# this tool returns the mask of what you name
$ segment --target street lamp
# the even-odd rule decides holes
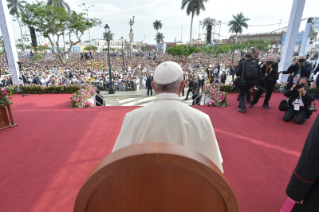
[[[104,28],[105,29],[106,39],[108,42],[108,55],[109,71],[109,94],[114,94],[115,92],[115,90],[113,86],[112,79],[111,67],[110,54],[110,41],[109,37],[111,33],[111,31],[107,23]]]
[[[124,49],[123,48],[124,44],[123,43],[124,41],[123,37],[120,38],[122,42],[122,50],[123,64],[123,70],[125,68],[124,57]]]
[[[90,8],[95,7],[95,5],[89,5],[89,6],[84,4],[83,2],[82,5],[77,5],[80,7],[84,7],[83,11],[86,11],[87,17],[88,20],[88,12]],[[90,49],[91,53],[92,51],[92,49],[90,35],[90,28],[88,29],[89,35]]]

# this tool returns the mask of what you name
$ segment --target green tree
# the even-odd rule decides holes
[[[230,52],[231,50],[231,46],[229,45],[215,45],[213,48],[213,52],[216,58],[219,54]]]
[[[243,28],[244,26],[247,30],[248,28],[248,26],[247,21],[251,20],[249,18],[245,18],[242,12],[236,15],[233,15],[233,20],[229,21],[228,26],[230,27],[229,30],[230,33],[234,33],[236,34],[235,37],[233,52],[232,61],[233,63],[234,57],[234,52],[236,47],[237,37],[239,32],[241,34],[243,30]]]
[[[37,50],[42,51],[42,52],[48,50],[52,49],[51,48],[47,46],[45,46],[39,45],[38,47],[37,45]]]
[[[104,40],[108,40],[109,39],[110,41],[113,40],[114,35],[116,35],[114,33],[109,33],[109,35],[106,33],[105,32],[103,33],[103,38],[104,38]],[[108,37],[108,36],[110,36]]]
[[[72,10],[68,11],[63,8],[52,6],[47,5],[42,2],[35,2],[37,3],[28,4],[21,10],[22,20],[26,25],[33,26],[35,30],[44,35],[44,37],[48,38],[51,44],[51,46],[57,46],[57,52],[53,47],[52,51],[59,59],[64,65],[65,61],[65,54],[70,54],[72,47],[76,45],[81,42],[81,38],[86,30],[93,27],[101,24],[101,20],[93,18],[90,19],[86,17],[84,13],[78,13]],[[59,44],[59,39],[64,35],[68,36],[70,42],[70,46],[69,50],[65,52],[61,51]],[[53,42],[53,37],[57,38],[55,44]],[[71,40],[75,38],[75,41]]]
[[[23,44],[16,44],[16,46],[19,50],[20,49],[24,50],[24,48]],[[25,49],[30,49],[33,48],[29,45],[25,45]]]
[[[20,22],[20,12],[24,6],[27,2],[23,0],[7,0],[7,4],[9,11],[10,15],[14,16],[17,19],[20,30],[21,40],[23,44],[23,48],[24,46],[24,41],[22,37],[22,28]],[[24,51],[24,48],[23,49]]]
[[[164,42],[164,38],[165,38],[162,33],[157,33],[155,37],[155,40],[158,46],[159,43],[163,43]]]
[[[208,0],[182,0],[182,4],[181,9],[183,10],[186,6],[186,11],[187,15],[191,15],[191,19],[190,34],[190,44],[191,46],[192,36],[192,30],[193,20],[195,13],[198,16],[202,10],[205,11],[205,7],[204,2],[208,2]]]
[[[85,46],[84,49],[85,50],[89,51],[90,50],[90,46]],[[97,50],[98,49],[97,46],[91,46],[92,50]]]
[[[69,11],[70,9],[70,7],[68,3],[67,3],[63,0],[48,0],[47,3],[47,5],[52,6],[63,8]]]
[[[270,41],[262,39],[258,39],[260,40],[250,40],[246,42],[247,46],[249,42],[249,47],[253,47],[258,50],[262,50],[267,51],[269,50]]]
[[[167,49],[167,53],[172,55],[175,56],[188,56],[194,53],[198,53],[202,51],[201,50],[195,47],[187,45],[176,45],[178,46],[174,46]]]
[[[154,28],[157,32],[158,34],[158,30],[162,28],[162,24],[160,20],[155,20],[155,22],[153,22],[153,26]]]

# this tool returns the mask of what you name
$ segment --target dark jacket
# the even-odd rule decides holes
[[[104,106],[104,100],[103,96],[97,94],[95,97],[96,102],[96,106]]]
[[[304,89],[308,92],[304,95],[302,95],[302,100],[304,104],[304,108],[307,108],[311,106],[311,104],[315,99],[315,89],[311,88],[308,86]],[[291,106],[294,101],[299,97],[299,91],[296,89],[290,90],[292,89],[288,89],[283,95],[289,98],[288,104]]]
[[[278,78],[278,63],[274,63],[272,66],[272,70],[269,74],[268,72],[265,82],[270,83],[276,83],[276,82]],[[264,75],[265,77],[266,70],[266,66],[263,66],[260,70],[262,78]]]
[[[193,89],[194,85],[194,81],[193,80],[189,80],[189,88]]]
[[[151,84],[152,82],[152,80],[149,76],[146,81],[146,87],[148,88],[152,88]]]
[[[201,98],[201,94],[199,93],[197,93],[192,96],[193,102],[192,100],[192,105],[200,105]]]
[[[304,200],[303,204],[296,204],[294,207],[293,212],[315,212],[319,211],[319,148],[319,144],[318,140],[319,134],[319,115],[318,115],[309,133],[304,146],[300,157],[296,167],[293,172],[286,190],[286,194],[295,201],[299,201]]]
[[[244,66],[246,62],[251,62],[251,59],[247,59],[243,60],[240,60],[239,64],[238,65],[236,70],[236,74],[237,76],[241,76],[243,71],[244,71],[245,66],[244,68]],[[245,71],[243,75],[246,82],[246,83],[253,84],[257,81],[255,80],[251,80],[245,79]]]
[[[304,67],[300,66],[300,79],[301,77],[305,77],[309,78],[311,73],[311,64],[307,63],[306,63]],[[298,72],[299,68],[299,64],[294,65],[296,66],[291,65],[288,69],[288,70],[283,72],[283,74],[286,74],[293,73],[293,77],[295,77]]]
[[[37,85],[41,84],[39,78],[37,76],[33,79],[32,83]]]
[[[221,77],[221,83],[225,84],[227,77],[227,75],[226,74],[222,74]]]

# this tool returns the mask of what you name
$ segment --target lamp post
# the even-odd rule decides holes
[[[86,11],[87,17],[88,20],[88,12],[90,8],[95,7],[95,5],[89,5],[89,6],[84,4],[83,2],[82,5],[77,5],[80,7],[84,7],[83,11]],[[90,52],[92,52],[92,48],[90,36],[90,28],[88,29],[89,35],[90,48]]]
[[[105,29],[106,39],[108,42],[108,56],[109,72],[109,94],[113,94],[115,93],[115,89],[113,88],[112,77],[111,69],[110,52],[110,40],[109,38],[111,31],[107,23],[104,28]]]
[[[124,47],[123,49],[124,46],[123,41],[124,43],[123,37],[121,37],[122,45],[122,50],[123,64],[123,70],[125,68],[124,57]]]
[[[266,41],[264,39],[263,51],[263,55],[265,51],[265,45]]]

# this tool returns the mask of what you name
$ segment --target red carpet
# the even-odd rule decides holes
[[[31,95],[24,98],[18,95],[13,96],[13,111],[18,127],[0,131],[0,211],[21,212],[31,211],[36,212],[67,212],[72,211],[76,196],[87,175],[94,165],[111,152],[114,143],[119,132],[124,114],[136,107],[97,107],[85,109],[70,109],[69,94],[49,95]],[[226,108],[211,108],[204,106],[197,106],[198,109],[210,115],[214,127],[224,160],[224,166],[225,174],[236,194],[243,212],[277,212],[285,200],[285,188],[302,149],[306,137],[316,115],[301,126],[292,123],[286,123],[282,121],[283,112],[278,111],[277,106],[282,98],[282,94],[275,93],[272,98],[270,104],[274,107],[270,110],[261,107],[262,101],[256,105],[245,114],[238,114],[237,108],[236,94],[229,95],[229,102],[233,105]]]

